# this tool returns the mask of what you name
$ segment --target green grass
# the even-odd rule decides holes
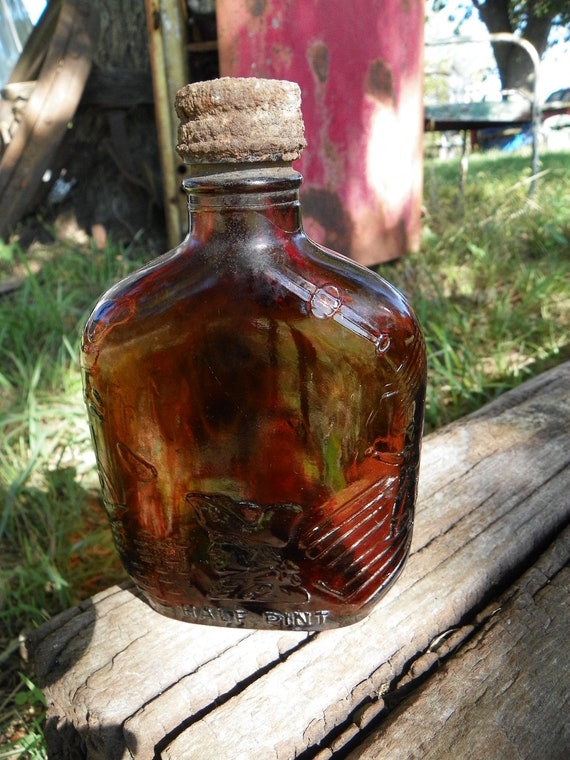
[[[532,199],[528,199],[529,160],[523,157],[471,157],[465,188],[460,193],[458,162],[426,163],[423,239],[421,252],[378,269],[408,296],[423,326],[427,342],[429,374],[426,428],[428,432],[473,410],[537,372],[570,357],[570,154],[545,154],[537,190]]]
[[[39,721],[43,707],[37,691],[27,677],[19,653],[21,635],[91,593],[123,577],[107,531],[99,497],[77,366],[80,329],[96,297],[114,280],[144,261],[142,251],[135,254],[110,248],[102,252],[79,250],[54,243],[46,249],[35,249],[25,254],[16,245],[0,247],[0,274],[19,270],[23,275],[21,287],[0,297],[0,520],[0,758],[16,756],[16,748],[25,749],[27,757],[44,757]],[[41,263],[37,275],[31,273],[29,264]]]
[[[128,250],[110,246],[103,252],[56,243],[21,252],[16,245],[0,245],[0,280],[20,270],[22,286],[0,297],[0,602],[0,757],[45,758],[40,726],[45,704],[20,651],[20,637],[55,614],[124,576],[114,553],[100,501],[80,387],[78,352],[80,331],[92,303],[108,285],[150,257],[137,241]],[[529,158],[472,156],[464,192],[459,191],[459,162],[426,163],[422,251],[378,270],[407,294],[422,323],[428,347],[429,377],[426,429],[430,431],[474,409],[545,368],[569,358],[570,310],[570,153],[544,154],[535,198],[528,200]]]

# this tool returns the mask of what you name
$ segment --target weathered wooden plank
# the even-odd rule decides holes
[[[413,660],[417,659],[441,633],[456,628],[536,555],[536,551],[553,537],[569,517],[570,453],[566,444],[570,413],[570,366],[569,362],[508,393],[483,410],[425,439],[419,500],[412,553],[403,575],[368,619],[349,628],[316,634],[238,631],[200,627],[161,618],[127,589],[111,591],[84,604],[82,609],[36,633],[32,645],[39,680],[45,684],[49,707],[46,733],[53,758],[160,757],[164,758],[251,757],[293,758],[308,748],[327,746],[327,738],[350,727],[356,713],[392,687]]]
[[[262,632],[193,626],[164,618],[152,611],[131,586],[123,588],[113,587],[49,623],[40,632],[41,644],[36,651],[36,667],[52,706],[48,712],[46,734],[51,756],[76,760],[81,757],[119,758],[123,757],[154,757],[154,744],[179,726],[181,716],[180,699],[184,699],[184,717],[189,709],[197,711],[219,699],[236,688],[237,684],[285,655],[287,651],[307,638],[307,633],[285,632],[267,638]],[[63,704],[69,705],[65,715],[58,708]],[[194,676],[191,686],[187,686],[188,676]],[[154,709],[156,699],[164,709]],[[195,684],[201,685],[190,699]],[[128,725],[132,726],[140,730],[136,735]]]
[[[365,740],[343,757],[349,760],[436,760],[452,757],[486,760],[490,758],[530,758],[547,757],[551,760],[564,759],[570,755],[570,723],[567,719],[570,696],[570,649],[568,645],[570,614],[568,603],[570,588],[570,529],[566,529],[528,572],[505,594],[478,616],[476,632],[463,647],[370,732]],[[319,760],[339,756],[332,750],[318,755]]]
[[[99,31],[99,17],[97,8],[84,0],[63,0],[53,38],[41,70],[38,81],[22,113],[20,125],[0,160],[0,237],[5,236],[26,211],[36,192],[58,146],[63,138],[78,105],[92,64],[92,58]]]
[[[24,46],[23,50],[10,75],[8,83],[19,82],[36,79],[43,63],[57,24],[63,0],[51,0],[47,5],[30,34]]]

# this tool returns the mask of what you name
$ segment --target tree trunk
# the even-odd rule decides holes
[[[510,45],[503,43],[494,43],[493,49],[503,90],[518,90],[528,93],[532,93],[534,86],[534,69],[532,61],[526,52],[517,45]],[[481,20],[487,28],[490,34],[504,32],[513,33],[514,29],[509,14],[509,0],[488,0],[484,2],[473,1]],[[543,15],[536,15],[533,11],[533,3],[529,3],[530,11],[522,31],[522,36],[536,48],[538,54],[541,58],[546,48],[549,33],[555,13],[547,9]]]

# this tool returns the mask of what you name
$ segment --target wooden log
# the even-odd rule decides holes
[[[410,672],[396,689],[410,695],[395,709],[379,716],[376,704],[359,716],[359,723],[347,737],[349,747],[357,737],[357,747],[344,756],[349,760],[407,760],[414,758],[437,760],[448,757],[469,758],[567,758],[570,750],[570,722],[562,717],[568,714],[570,695],[570,649],[567,642],[570,623],[568,602],[570,589],[570,529],[566,529],[521,579],[476,617],[475,621],[456,630],[438,646],[434,646],[410,668]],[[336,738],[334,747],[318,754],[318,760],[333,757],[345,743]],[[425,668],[434,674],[410,693],[410,687],[424,675]],[[449,647],[457,646],[463,638],[468,639],[462,648],[449,657]],[[367,725],[367,711],[374,715],[374,726]],[[438,667],[447,656],[448,662]],[[368,734],[361,744],[364,732]]]
[[[242,758],[331,757],[359,739],[365,723],[375,728],[374,715],[383,718],[392,696],[435,664],[443,650],[480,627],[477,615],[535,561],[537,556],[560,532],[570,516],[570,448],[567,443],[570,415],[570,363],[563,364],[504,395],[480,411],[425,439],[413,550],[403,575],[367,619],[351,627],[315,634],[206,628],[161,618],[128,587],[111,589],[41,627],[29,641],[39,682],[44,686],[48,704],[46,735],[52,758]],[[457,675],[449,689],[450,700],[469,722],[468,702],[477,698],[479,685]],[[489,645],[480,656],[481,669],[499,667],[503,678],[516,677],[512,657],[491,658]],[[518,691],[504,692],[504,715],[523,711]],[[481,748],[486,729],[474,720],[470,726]],[[488,746],[485,755],[462,753],[471,758],[508,757]],[[480,637],[463,648],[478,657]],[[540,694],[550,686],[552,668],[538,687]],[[544,602],[544,614],[548,616],[559,592]],[[552,719],[557,727],[566,719],[558,713]],[[533,717],[529,707],[524,712],[529,725]],[[531,629],[526,617],[519,625]],[[561,631],[551,626],[555,639]],[[456,695],[463,687],[463,701]]]

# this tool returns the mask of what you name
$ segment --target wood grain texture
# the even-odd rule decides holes
[[[477,615],[529,567],[564,527],[570,514],[570,452],[567,442],[570,419],[570,366],[568,362],[517,388],[476,413],[425,439],[412,554],[401,577],[367,619],[351,627],[317,634],[216,629],[172,621],[158,616],[129,588],[113,588],[41,628],[30,641],[39,681],[44,684],[48,703],[47,737],[52,758],[220,758],[253,758],[331,757],[386,711],[391,696],[407,682],[413,686],[443,655],[478,629]],[[481,667],[512,669],[508,656],[494,663],[488,646],[480,655]],[[505,689],[504,714],[518,711],[517,691]],[[467,700],[476,698],[475,685],[458,677],[455,681]],[[560,601],[553,585],[543,604],[546,618]],[[489,638],[463,648],[476,654]],[[498,749],[485,757],[506,757]],[[450,684],[450,701],[459,699]],[[530,631],[526,617],[519,625]]]
[[[570,755],[570,724],[567,719],[570,696],[570,649],[567,642],[570,620],[568,604],[570,585],[570,529],[566,529],[521,579],[476,617],[474,623],[454,632],[454,640],[464,636],[468,641],[450,657],[448,647],[442,652],[432,651],[435,661],[425,663],[434,673],[413,691],[391,712],[387,712],[366,729],[366,739],[344,756],[348,760],[425,760],[457,757],[475,760],[491,758],[531,758],[546,757],[550,760],[565,759]],[[333,748],[318,755],[319,760],[336,756]],[[345,732],[347,742],[354,744],[355,732]],[[438,668],[434,666],[447,657],[445,664]],[[408,692],[404,677],[401,689]],[[359,728],[367,721],[363,715]],[[415,675],[412,671],[408,677],[413,681]],[[336,739],[337,751],[342,743]]]

